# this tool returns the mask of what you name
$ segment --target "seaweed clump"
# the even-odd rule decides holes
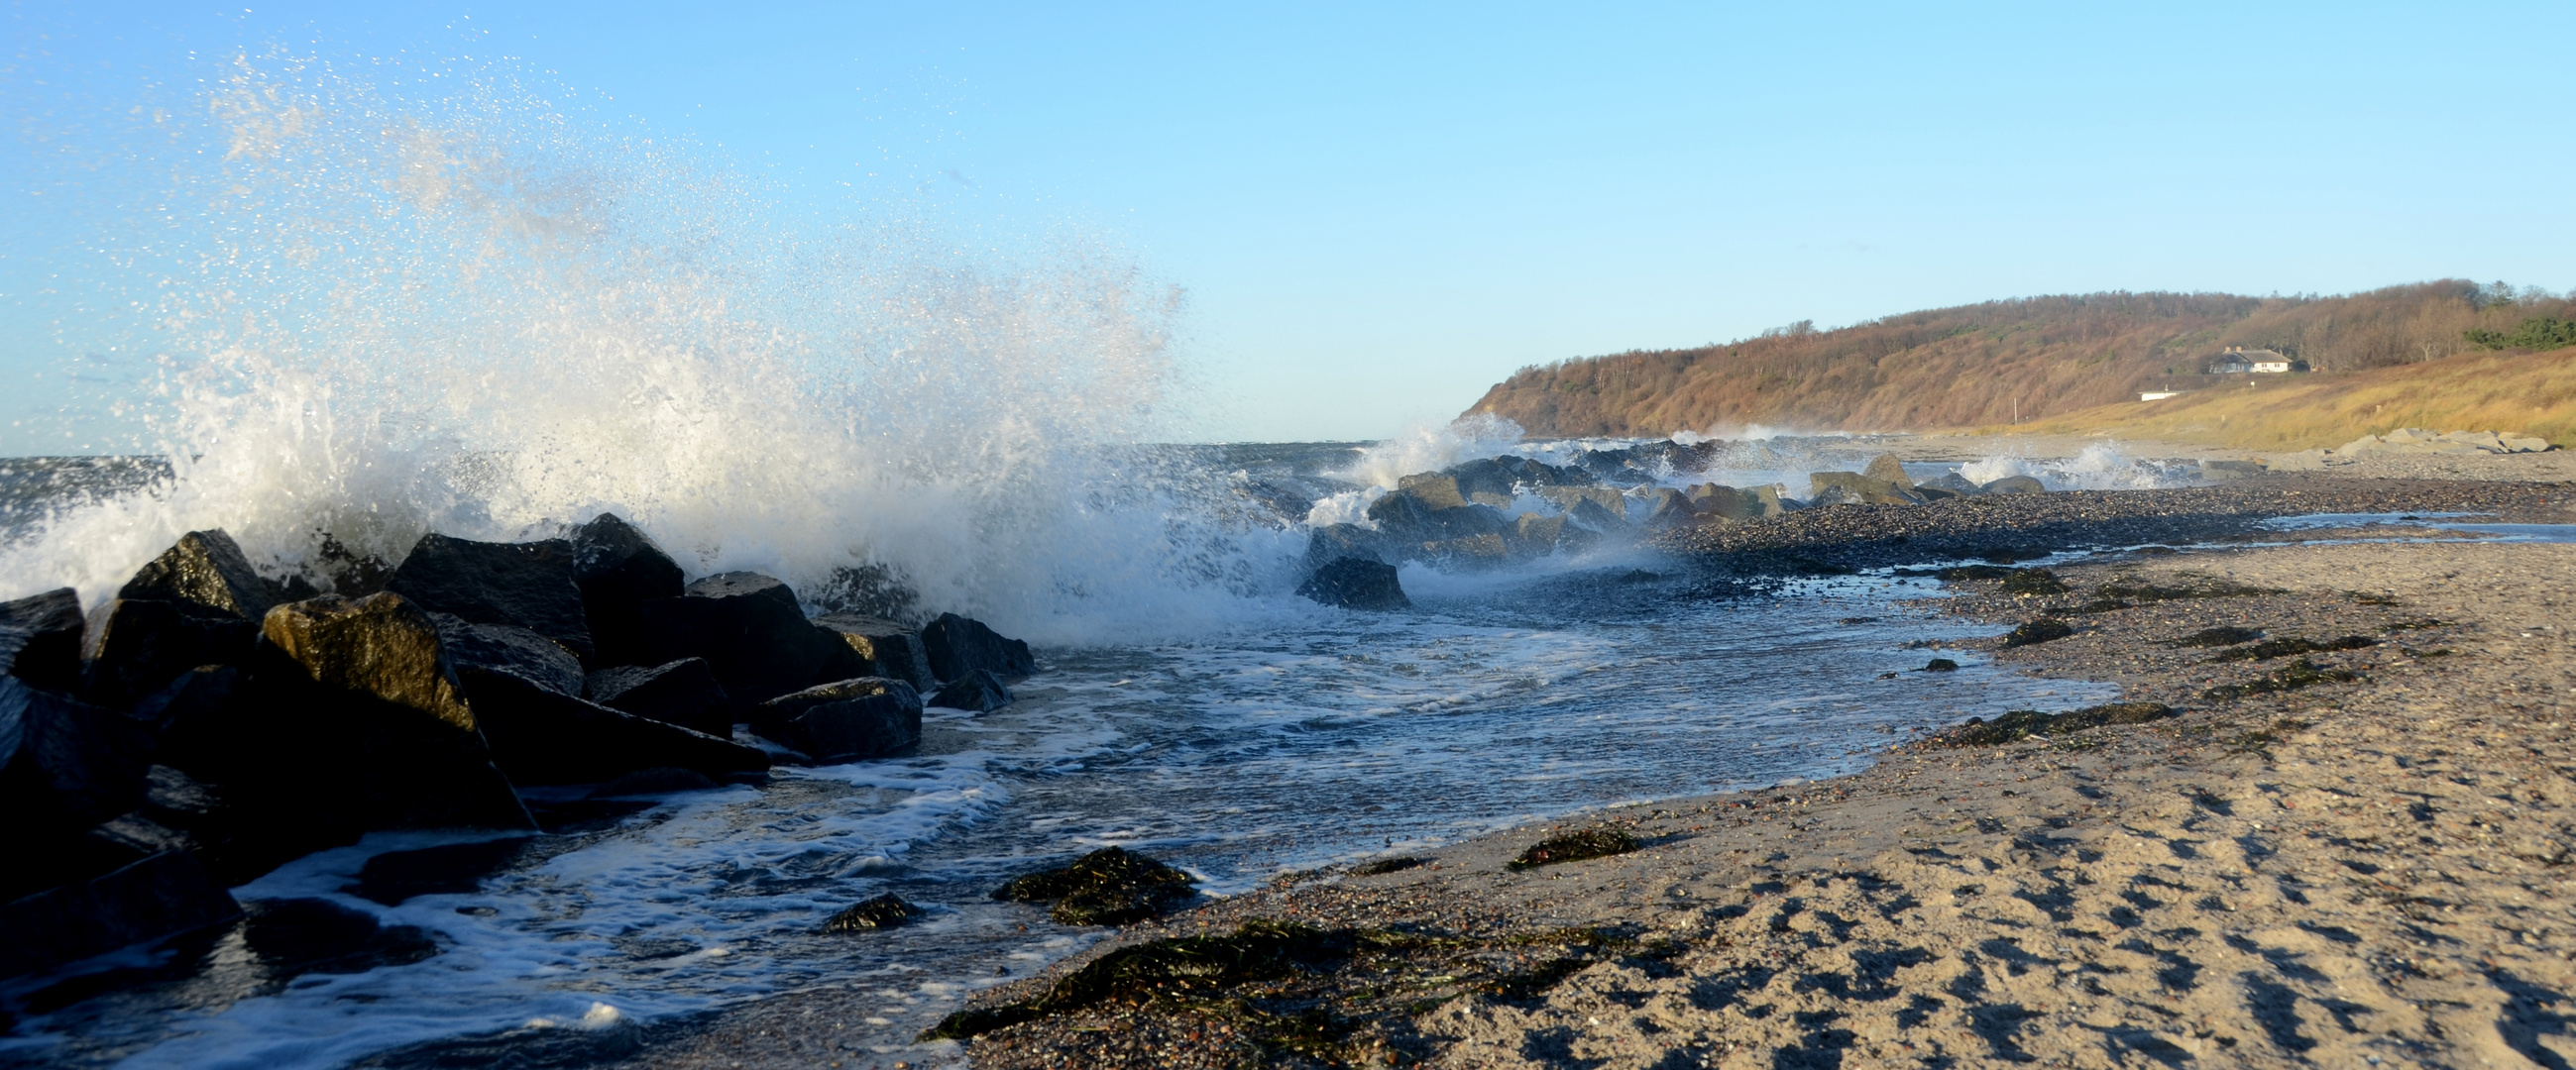
[[[1605,826],[1598,826],[1547,839],[1527,849],[1507,864],[1507,870],[1518,871],[1549,865],[1633,852],[1639,848],[1639,841],[1623,830]]]
[[[2284,637],[2221,652],[2213,657],[2211,661],[2267,660],[2284,656],[2358,649],[2378,645],[2378,640],[2363,636],[2349,635],[2321,642],[2298,637]]]
[[[1425,864],[1427,860],[1416,857],[1406,856],[1397,856],[1354,865],[1347,871],[1352,875],[1363,876],[1380,875],[1415,868]]]
[[[2047,617],[2040,617],[2025,623],[2006,635],[2002,646],[2008,648],[2032,645],[2069,637],[2075,633],[2075,629],[2065,621]]]
[[[1026,1021],[1107,1003],[1139,1004],[1158,998],[1205,997],[1228,987],[1286,976],[1299,970],[1324,968],[1351,957],[1357,942],[1352,930],[1323,930],[1296,924],[1260,920],[1247,923],[1232,935],[1170,938],[1117,949],[1054,982],[1035,997],[1001,1005],[956,1011],[919,1037],[919,1041],[962,1040]]]
[[[1067,866],[1028,874],[1012,879],[991,894],[996,901],[1055,902],[1050,917],[1067,925],[1124,925],[1159,915],[1196,895],[1194,881],[1188,874],[1143,855],[1112,846],[1088,853]]]
[[[2052,735],[2115,724],[2147,723],[2175,716],[2179,712],[2167,705],[2150,702],[2105,704],[2056,714],[2025,710],[2010,711],[1993,719],[1974,718],[1933,738],[1936,744],[1950,746],[1988,746],[2004,744],[2035,735]]]
[[[2172,641],[2170,645],[2178,647],[2210,647],[2231,646],[2255,641],[2263,638],[2265,633],[2258,629],[2228,626],[2220,626],[2202,630]]]
[[[2295,662],[2247,683],[2226,685],[2210,688],[2202,693],[2206,699],[2223,701],[2254,695],[2278,693],[2297,690],[2323,683],[2356,681],[2362,677],[2357,673],[2349,670],[2322,668],[2304,657]]]
[[[2193,586],[2162,586],[2151,584],[2106,584],[2097,589],[2097,597],[2103,599],[2124,599],[2137,603],[2285,594],[2284,590],[2248,585],[2211,577],[2189,577],[2197,581]]]

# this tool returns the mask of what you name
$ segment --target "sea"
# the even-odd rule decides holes
[[[1880,573],[1744,583],[1629,541],[1491,567],[1403,566],[1410,610],[1351,612],[1296,596],[1313,528],[1356,521],[1404,475],[1506,453],[1560,463],[1637,440],[1536,440],[1500,419],[1468,419],[1365,442],[1232,443],[1185,416],[1209,401],[1192,361],[1185,295],[1084,233],[974,242],[883,205],[817,224],[708,152],[601,121],[478,66],[408,80],[290,56],[244,56],[210,66],[191,105],[116,144],[64,144],[102,160],[82,181],[134,183],[84,217],[103,259],[62,279],[96,298],[86,387],[134,441],[84,456],[0,460],[0,598],[71,586],[93,607],[185,531],[224,528],[267,574],[328,579],[351,556],[397,560],[422,534],[528,540],[613,511],[647,532],[694,576],[744,568],[783,578],[819,613],[873,575],[908,613],[962,612],[1034,645],[1039,667],[997,711],[930,710],[917,752],[839,766],[780,766],[767,784],[663,795],[585,828],[491,847],[491,872],[411,895],[387,894],[368,872],[477,842],[470,834],[388,833],[298,860],[233,890],[252,918],[228,931],[0,985],[0,1066],[320,1068],[612,1062],[638,1036],[802,989],[853,988],[876,1001],[847,1066],[955,1060],[911,1039],[975,991],[1071,956],[1104,936],[988,897],[1008,877],[1115,844],[1189,870],[1210,896],[1240,894],[1284,874],[1419,849],[1519,824],[1850,772],[1909,736],[1970,717],[2100,702],[2109,687],[2025,678],[1954,651],[1958,672],[1925,673],[1926,645],[1984,633],[1938,612],[1932,581]],[[1640,484],[1805,487],[1808,471],[1857,468],[1890,440],[1733,427],[1669,440],[1702,447],[1692,468],[1637,472]],[[1920,479],[2035,474],[2054,488],[2164,485],[2175,472],[2100,446],[2078,456],[1910,466]],[[816,932],[833,912],[889,891],[927,909],[917,923],[860,937]]]

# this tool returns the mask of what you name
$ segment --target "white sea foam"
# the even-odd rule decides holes
[[[2025,455],[1996,455],[1960,466],[1961,476],[1980,484],[2019,474],[2034,477],[2050,490],[2101,490],[2146,489],[2187,485],[2192,473],[2149,460],[2131,458],[2114,443],[2091,443],[2072,458],[2037,458]]]

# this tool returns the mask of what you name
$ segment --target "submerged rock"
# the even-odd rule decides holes
[[[920,632],[890,620],[853,613],[833,613],[817,618],[813,623],[839,639],[855,655],[857,662],[850,666],[844,678],[859,676],[880,676],[904,680],[923,690],[936,685]]]
[[[221,529],[185,533],[172,547],[147,564],[118,591],[117,598],[183,603],[217,614],[254,622],[262,619],[274,603],[270,587],[255,571],[235,541]]]
[[[822,925],[820,931],[827,934],[850,934],[897,927],[927,912],[892,893],[884,893],[858,903],[836,914]]]
[[[0,977],[18,976],[47,970],[124,947],[233,922],[242,915],[239,906],[189,851],[173,850],[155,854],[102,875],[0,904]]]
[[[1402,591],[1396,567],[1375,560],[1344,556],[1327,564],[1297,588],[1296,594],[1321,603],[1350,609],[1385,610],[1410,608],[1410,601]]]
[[[647,600],[683,595],[686,578],[679,565],[640,531],[613,513],[603,513],[572,532],[572,572],[595,648],[593,664],[609,666],[639,664],[649,660],[641,606]]]
[[[595,652],[579,587],[575,583],[573,543],[561,539],[522,543],[475,542],[433,533],[423,536],[393,574],[386,588],[427,611],[451,614],[473,624],[514,625],[527,628],[564,646],[587,664]]]
[[[1055,902],[1050,917],[1065,925],[1126,925],[1165,913],[1198,894],[1193,879],[1186,873],[1147,857],[1114,846],[1091,852],[1064,867],[1027,874],[1007,882],[991,895],[996,901]]]
[[[694,730],[718,738],[730,738],[734,722],[734,706],[706,660],[692,657],[654,667],[618,666],[588,674],[583,694],[592,701],[629,714]]]
[[[85,620],[76,591],[62,588],[0,604],[0,668],[37,687],[72,692],[80,686],[82,648]]]
[[[1015,700],[1000,678],[989,670],[977,669],[943,687],[928,701],[928,705],[979,712],[989,712],[1007,705]]]
[[[934,677],[942,681],[956,680],[977,669],[987,670],[1007,681],[1025,678],[1036,670],[1033,656],[1026,642],[1002,636],[980,622],[952,613],[944,613],[922,629],[924,651]]]
[[[919,744],[923,703],[909,683],[885,678],[860,678],[814,687],[769,700],[753,710],[749,727],[758,735],[804,754],[818,764],[833,764],[885,756]]]

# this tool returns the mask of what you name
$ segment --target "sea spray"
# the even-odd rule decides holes
[[[205,93],[198,114],[171,120],[166,228],[124,245],[161,297],[141,311],[161,351],[142,425],[169,472],[148,491],[64,511],[0,552],[0,586],[13,595],[70,583],[94,603],[186,529],[226,527],[266,571],[332,583],[321,536],[350,553],[396,560],[427,530],[486,540],[544,537],[606,509],[628,516],[698,573],[741,568],[775,573],[812,598],[871,565],[913,592],[918,610],[972,612],[1039,641],[1094,639],[1237,614],[1239,596],[1280,587],[1292,538],[1220,530],[1192,473],[1135,461],[1176,373],[1170,333],[1180,295],[1148,286],[1134,265],[1078,246],[990,262],[957,257],[921,227],[844,225],[794,230],[747,184],[683,145],[591,131],[592,117],[552,106],[490,67],[424,72],[273,56],[236,59]]]

